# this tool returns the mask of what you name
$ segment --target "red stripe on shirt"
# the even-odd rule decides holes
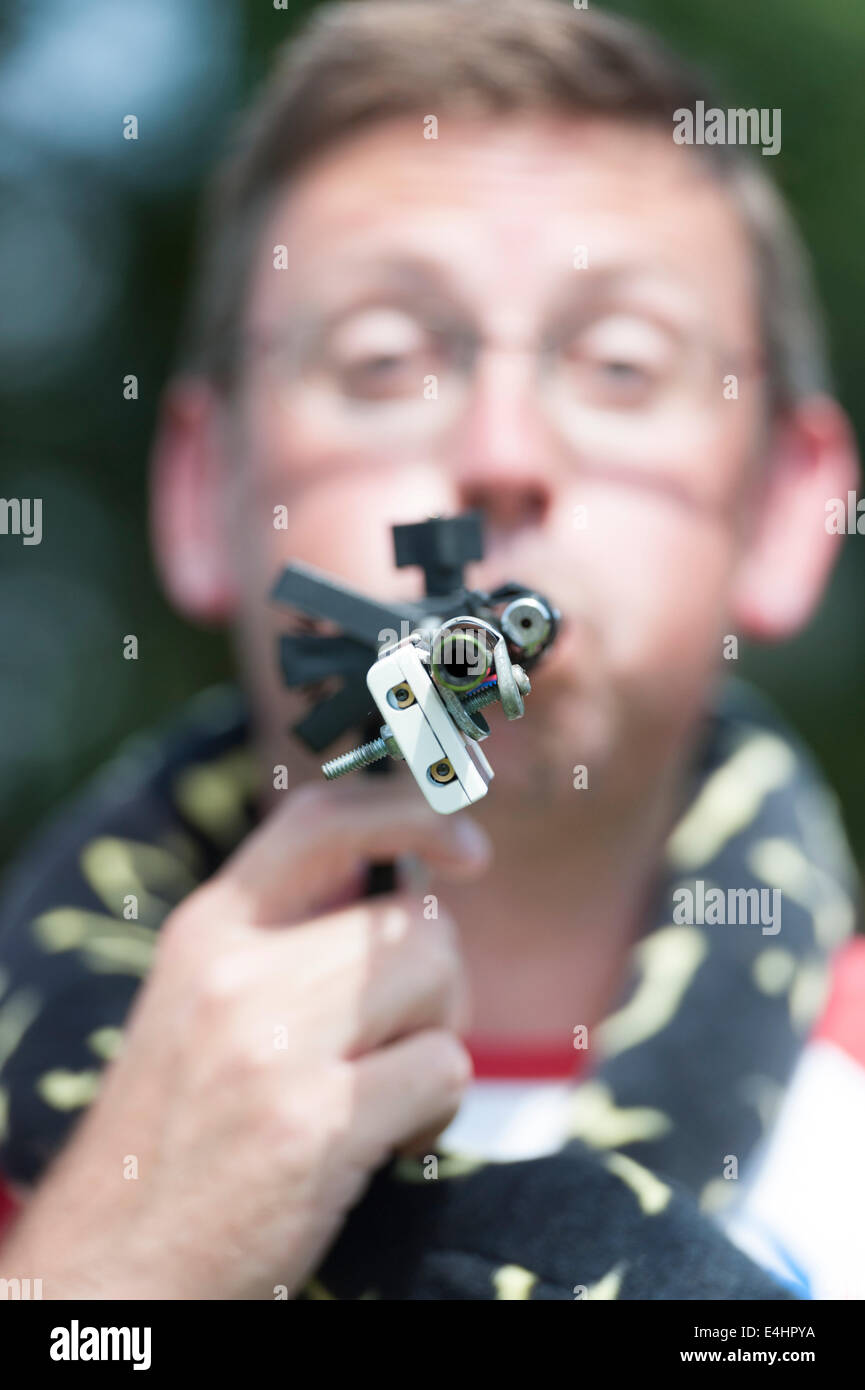
[[[840,1047],[855,1061],[865,1067],[865,939],[857,936],[847,943],[833,959],[829,999],[822,1015],[811,1036],[815,1040],[828,1040]]]
[[[463,1041],[472,1058],[476,1079],[555,1080],[570,1079],[586,1070],[588,1055],[586,1049],[576,1050],[569,1038],[564,1044],[561,1039],[518,1042],[511,1038],[479,1037],[467,1036]]]

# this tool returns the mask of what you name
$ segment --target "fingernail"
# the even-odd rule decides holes
[[[473,820],[464,816],[457,816],[454,823],[455,836],[460,852],[472,859],[479,860],[485,860],[490,856],[492,849],[491,841],[485,831]]]

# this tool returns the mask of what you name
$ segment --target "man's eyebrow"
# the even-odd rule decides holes
[[[392,293],[405,298],[427,298],[443,295],[452,302],[463,302],[447,265],[415,256],[382,256],[378,254],[372,257],[362,255],[343,257],[333,273],[323,294],[312,294],[306,302],[320,304],[339,304],[383,292]]]
[[[677,274],[656,262],[637,262],[633,263],[572,270],[569,274],[575,277],[573,282],[560,285],[554,298],[548,306],[551,320],[555,321],[614,299],[628,297],[640,302],[641,306],[669,322],[679,325],[694,324],[695,312],[703,308],[698,292]]]
[[[378,256],[358,262],[358,268],[362,268],[396,284],[403,284],[409,288],[417,286],[439,285],[448,281],[447,266],[418,256],[381,257]]]
[[[378,254],[373,257],[362,254],[342,256],[322,287],[312,287],[307,283],[299,285],[278,323],[251,333],[252,340],[270,341],[276,333],[285,346],[297,346],[305,340],[313,340],[342,318],[380,304],[383,298],[409,309],[421,309],[432,327],[436,322],[444,330],[460,330],[476,317],[448,272],[447,265],[416,256]]]
[[[363,254],[342,256],[331,283],[340,286],[342,278],[340,272],[345,271],[346,288],[352,287],[348,282],[356,275],[370,276],[377,284],[411,292],[415,290],[446,290],[456,298],[460,297],[459,288],[452,275],[448,263],[417,255],[385,255],[377,254],[370,256]],[[575,269],[567,261],[563,267],[563,278],[574,278],[575,289],[586,283],[600,290],[648,286],[681,292],[683,285],[680,275],[655,262],[636,262],[597,266],[590,262],[585,268]]]
[[[653,261],[640,261],[610,265],[593,266],[591,262],[584,268],[566,267],[542,314],[545,321],[554,325],[561,319],[601,304],[606,300],[626,296],[642,301],[643,306],[673,326],[694,325],[695,311],[701,307],[693,289],[675,271]],[[408,300],[449,306],[474,317],[467,298],[461,291],[447,264],[418,256],[376,256],[371,258],[359,257],[346,263],[347,278],[343,283],[338,275],[331,285],[339,306],[353,299],[360,303],[383,292]],[[354,275],[365,277],[365,284],[351,284]]]

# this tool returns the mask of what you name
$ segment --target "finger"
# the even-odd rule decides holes
[[[472,1074],[471,1057],[456,1036],[447,1030],[426,1030],[379,1049],[354,1063],[354,1088],[357,1122],[354,1138],[360,1155],[366,1162],[382,1156],[382,1146],[392,1149],[417,1141],[419,1135],[441,1133],[455,1116]]]
[[[258,924],[282,924],[310,916],[349,884],[359,883],[364,864],[414,854],[437,872],[460,876],[483,872],[491,859],[490,839],[464,811],[448,817],[433,812],[414,786],[384,786],[385,779],[368,779],[366,785],[305,786],[289,794],[285,803],[260,826],[210,882],[210,900],[216,892],[228,910],[240,920]]]
[[[426,920],[413,899],[389,894],[283,933],[273,933],[263,956],[259,940],[246,950],[240,960],[234,955],[223,960],[227,988],[242,1000],[249,1030],[263,1038],[282,1036],[290,1056],[302,1055],[305,1061],[356,1057],[406,1035],[429,1027],[466,1028],[469,1017],[468,986],[460,957],[456,928],[444,910],[436,920]]]

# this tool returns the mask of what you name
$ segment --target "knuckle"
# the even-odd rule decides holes
[[[293,1095],[297,1084],[303,1084],[304,1078],[295,1071],[296,1061],[292,1037],[286,1047],[277,1036],[271,1018],[252,1015],[248,1009],[226,1007],[217,994],[198,1001],[190,1044],[197,1055],[205,1059],[201,1073],[206,1078],[205,1089],[234,1097],[257,1132],[266,1127],[270,1115],[277,1113],[283,1096]]]
[[[270,1126],[272,1138],[283,1152],[289,1151],[298,1165],[311,1167],[321,1165],[348,1126],[342,1099],[342,1089],[327,1069],[320,1069],[304,1083],[298,1078],[293,1085],[284,1086],[273,1096],[270,1108]]]
[[[423,1042],[424,1063],[446,1091],[460,1095],[473,1077],[473,1067],[470,1054],[455,1034],[447,1030],[442,1029],[429,1032]]]
[[[209,1014],[215,1010],[220,1012],[243,996],[247,990],[252,962],[249,951],[223,951],[199,963],[195,987],[195,1002],[202,1013]]]
[[[278,1054],[266,1035],[260,1031],[254,1034],[238,1029],[233,1032],[224,1056],[221,1070],[224,1084],[251,1088],[263,1082],[265,1088],[264,1095],[268,1094],[270,1086],[269,1077],[273,1077],[274,1087],[279,1081]]]
[[[206,934],[212,934],[212,922],[221,917],[220,900],[222,870],[198,886],[173,908],[161,927],[161,934],[172,936],[178,940],[196,939]]]
[[[414,940],[417,928],[415,905],[403,894],[396,893],[377,899],[350,910],[359,911],[364,915],[374,945],[387,947],[410,946]]]
[[[165,919],[159,930],[156,946],[156,963],[172,970],[200,964],[201,956],[201,923],[195,894],[181,904]]]
[[[460,956],[456,932],[449,921],[440,920],[433,922],[423,920],[415,924],[417,940],[417,948],[423,955],[428,968],[440,982],[445,983],[452,981],[460,971]]]
[[[314,1115],[307,1109],[286,1100],[274,1101],[265,1109],[259,1129],[260,1144],[273,1158],[283,1175],[294,1183],[306,1184],[319,1168],[324,1156],[324,1150]]]

